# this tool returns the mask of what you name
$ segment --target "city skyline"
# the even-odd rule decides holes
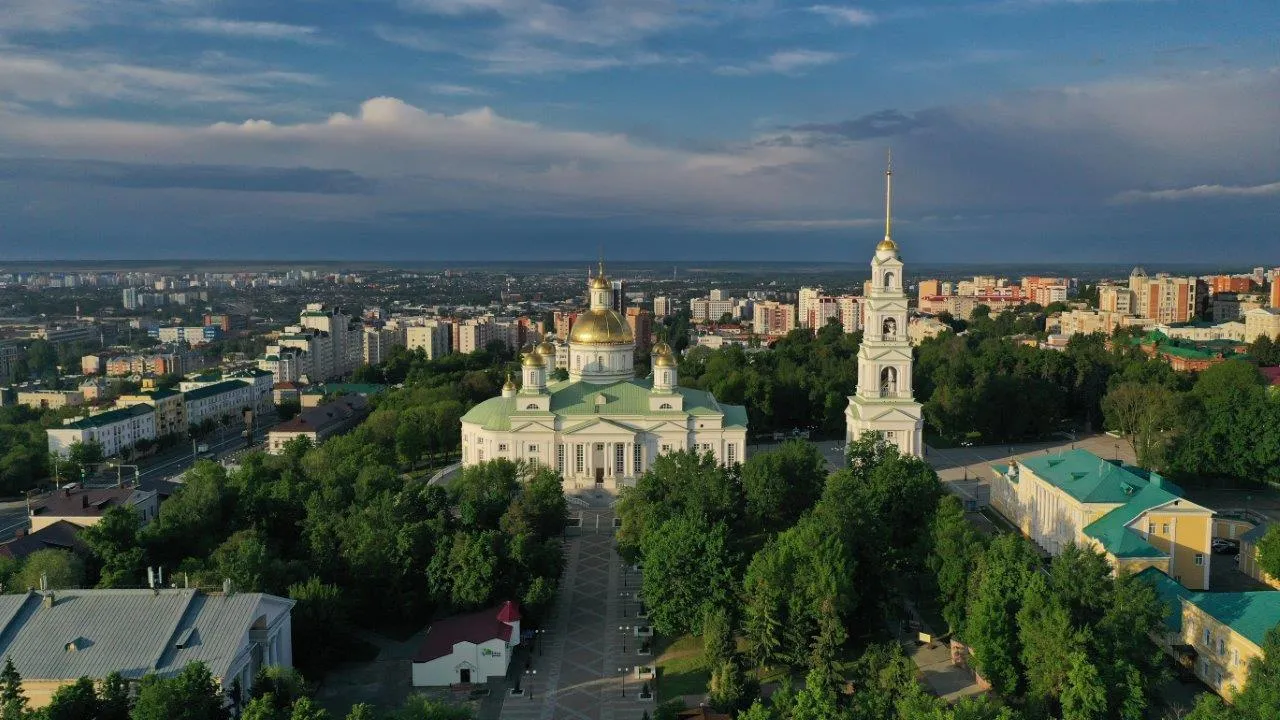
[[[1273,3],[996,1],[988,3],[730,4],[631,0],[577,5],[547,0],[427,0],[359,5],[250,3],[16,0],[0,31],[0,260],[143,258],[470,260],[574,259],[578,247],[605,244],[611,259],[858,261],[878,239],[884,151],[895,154],[897,236],[912,263],[957,261],[1271,264],[1280,221],[1280,154],[1273,137],[1280,114],[1280,61],[1265,31],[1280,15]]]

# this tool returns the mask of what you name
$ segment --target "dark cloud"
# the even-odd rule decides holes
[[[90,160],[63,160],[39,158],[0,158],[0,179],[16,179],[26,181],[66,182],[135,189],[188,189],[251,192],[273,192],[319,194],[364,194],[374,191],[376,182],[348,170],[334,169],[258,167],[246,166],[141,164]]]
[[[897,136],[936,126],[943,122],[945,114],[942,110],[925,110],[912,114],[907,114],[895,109],[885,109],[851,119],[833,123],[813,123],[789,126],[783,129],[798,132],[813,133],[833,136],[851,141]]]

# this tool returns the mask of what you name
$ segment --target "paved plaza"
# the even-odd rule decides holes
[[[637,656],[638,643],[634,635],[638,605],[634,599],[640,582],[640,573],[623,565],[614,548],[613,515],[611,510],[582,509],[582,528],[571,529],[566,542],[566,565],[554,611],[546,624],[545,645],[518,663],[513,662],[512,674],[521,673],[524,696],[506,696],[499,716],[505,720],[639,720],[647,709],[652,715],[654,701],[641,701],[638,696],[642,683],[635,677],[635,666],[649,664],[653,658]]]

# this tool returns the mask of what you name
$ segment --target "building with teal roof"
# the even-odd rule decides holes
[[[744,407],[719,403],[710,392],[678,386],[676,360],[665,343],[652,348],[653,374],[645,378],[634,378],[635,339],[625,319],[610,307],[611,287],[602,271],[589,282],[591,309],[579,317],[569,334],[569,380],[548,383],[549,368],[554,367],[556,348],[547,341],[523,354],[520,386],[510,377],[500,396],[488,399],[471,408],[461,419],[462,462],[465,467],[498,458],[539,463],[557,470],[565,479],[567,489],[615,491],[632,484],[662,454],[688,449],[711,454],[721,463],[731,465],[744,460],[748,416]]]
[[[1190,589],[1206,589],[1209,583],[1213,511],[1186,499],[1182,489],[1158,473],[1109,461],[1080,448],[1057,453],[1025,456],[1010,464],[992,465],[991,505],[1050,555],[1056,555],[1070,543],[1099,549],[1119,568],[1134,572],[1156,566]]]
[[[1190,590],[1152,566],[1137,574],[1152,585],[1165,606],[1166,612],[1162,630],[1155,639],[1160,647],[1173,656],[1176,662],[1192,670],[1196,676],[1229,701],[1247,682],[1250,661],[1262,655],[1268,634],[1280,626],[1280,592],[1273,590],[1237,592],[1199,592]]]

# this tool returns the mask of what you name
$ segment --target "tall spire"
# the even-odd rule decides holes
[[[886,179],[885,210],[885,240],[891,240],[891,201],[892,169],[891,148],[887,152],[887,158],[885,175]]]

